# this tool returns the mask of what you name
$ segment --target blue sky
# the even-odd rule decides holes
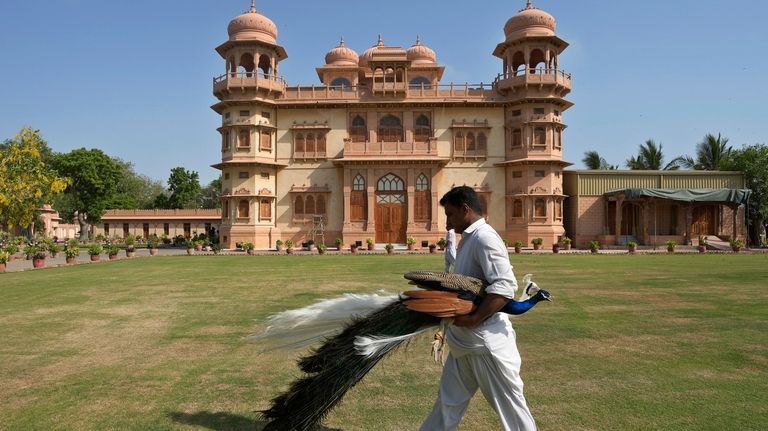
[[[249,8],[249,0],[127,1],[88,0],[6,1],[0,7],[0,139],[13,137],[24,124],[40,129],[54,151],[64,152],[80,147],[97,148],[135,164],[137,172],[165,181],[175,165],[198,171],[204,185],[219,174],[208,166],[219,160],[218,116],[208,107],[216,101],[211,92],[212,78],[224,72],[224,62],[213,49],[226,40],[228,21]],[[622,164],[648,138],[662,143],[667,162],[680,154],[689,154],[706,133],[723,133],[734,147],[766,142],[768,55],[768,2],[757,0],[640,1],[594,0],[534,0],[534,5],[556,16],[558,35],[571,44],[560,60],[560,68],[572,73],[574,89],[568,97],[576,105],[565,113],[564,158],[580,168],[584,151],[596,150],[612,164]],[[278,24],[278,41],[289,53],[280,68],[290,85],[319,83],[315,68],[323,64],[325,54],[344,36],[348,46],[360,53],[375,43],[379,32],[387,45],[410,47],[418,34],[447,68],[442,82],[490,82],[501,70],[501,61],[490,54],[502,39],[504,22],[525,5],[525,0],[352,2],[339,0],[314,1],[256,0],[257,9]]]

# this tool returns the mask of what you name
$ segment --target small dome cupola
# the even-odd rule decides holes
[[[377,44],[366,50],[359,58],[359,67],[367,67],[369,62],[373,57],[374,53],[379,49],[384,46],[383,39],[381,34],[379,34]]]
[[[254,0],[252,0],[250,9],[244,13],[236,17],[229,23],[228,27],[229,41],[255,40],[272,44],[277,44],[277,26],[270,19],[256,11]]]
[[[325,57],[325,61],[327,65],[347,66],[351,65],[355,66],[358,64],[359,56],[355,51],[345,46],[344,38],[341,38],[339,45],[328,52]]]
[[[422,44],[419,36],[417,36],[416,43],[410,47],[407,51],[407,59],[412,62],[417,64],[420,63],[428,63],[432,64],[436,63],[436,52],[427,46]]]
[[[510,40],[528,36],[555,36],[556,22],[553,16],[546,12],[533,6],[531,0],[528,0],[526,7],[510,18],[505,25],[504,29],[506,40]]]

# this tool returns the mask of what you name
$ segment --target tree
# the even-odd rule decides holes
[[[584,153],[584,157],[582,161],[588,170],[613,170],[617,168],[617,167],[609,164],[604,158],[599,155],[597,151],[588,151]]]
[[[97,148],[89,150],[82,148],[63,154],[54,155],[54,167],[61,174],[70,178],[71,182],[64,193],[69,194],[68,201],[72,206],[66,209],[70,216],[80,224],[80,240],[86,240],[89,226],[99,222],[110,202],[115,196],[118,190],[118,184],[123,180],[124,169],[119,163]]]
[[[698,143],[696,147],[696,158],[687,155],[676,158],[673,162],[682,167],[687,169],[704,170],[721,170],[726,160],[730,157],[732,150],[731,146],[727,146],[728,138],[723,138],[719,133],[717,137],[711,134],[706,134],[702,142]]]
[[[44,160],[46,150],[50,156],[50,150],[38,131],[26,127],[21,129],[18,135],[12,140],[6,141],[0,149],[0,220],[8,227],[28,227],[34,222],[38,210],[56,194],[61,192],[67,187],[67,179],[58,175]]]
[[[158,208],[178,209],[185,208],[199,208],[198,200],[201,190],[198,173],[194,171],[188,171],[182,167],[177,167],[172,169],[168,182],[168,196],[162,195],[158,196],[155,202]]]
[[[210,209],[221,208],[221,201],[220,197],[221,193],[221,175],[215,179],[204,188],[202,189],[199,200],[202,204],[202,208]]]
[[[739,171],[744,173],[747,187],[752,191],[748,207],[747,222],[749,227],[750,244],[760,244],[760,235],[766,231],[768,218],[768,168],[768,145],[764,144],[745,146],[740,149],[732,151],[729,158],[724,161],[721,166],[722,170]]]
[[[138,174],[134,171],[133,164],[122,160],[118,158],[112,158],[121,166],[123,179],[118,183],[117,190],[107,205],[107,209],[147,209],[152,208],[156,197],[164,193],[164,188],[161,182],[144,175]]]
[[[661,144],[656,144],[654,140],[650,139],[640,145],[637,156],[633,156],[626,161],[626,166],[632,170],[662,170],[663,160],[664,158]],[[663,170],[675,170],[679,168],[674,161],[664,166]]]

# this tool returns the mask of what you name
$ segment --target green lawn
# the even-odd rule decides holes
[[[302,352],[260,352],[259,346],[241,339],[259,329],[259,324],[268,314],[348,292],[398,291],[408,287],[401,275],[410,270],[443,268],[441,255],[201,257],[156,257],[0,275],[0,430],[140,430],[173,429],[258,430],[262,426],[257,413],[298,374],[293,360]],[[768,425],[768,256],[718,254],[696,255],[512,255],[518,278],[530,271],[539,284],[553,293],[556,302],[542,304],[530,313],[514,318],[528,402],[541,430],[765,430]],[[379,365],[325,421],[329,430],[415,430],[434,402],[440,369],[429,357],[429,337],[423,337]],[[466,414],[461,430],[497,430],[499,423],[479,394]]]

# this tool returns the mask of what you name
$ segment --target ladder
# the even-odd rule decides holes
[[[315,245],[320,244],[325,244],[324,226],[325,222],[324,215],[312,215],[312,227],[310,232],[310,236],[313,241]],[[318,243],[318,237],[320,241]]]

